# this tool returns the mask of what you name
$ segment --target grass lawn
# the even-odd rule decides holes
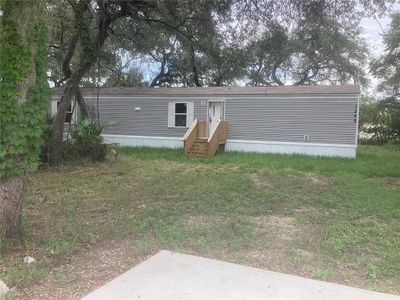
[[[120,158],[102,163],[71,164],[39,172],[31,176],[25,204],[23,225],[25,234],[23,244],[1,240],[0,277],[17,288],[16,297],[46,298],[51,296],[78,298],[163,248],[257,267],[391,293],[400,294],[400,146],[360,146],[357,160],[264,154],[223,153],[209,159],[186,158],[181,151],[132,148],[120,148]],[[26,254],[38,260],[33,265],[24,265],[23,258]]]

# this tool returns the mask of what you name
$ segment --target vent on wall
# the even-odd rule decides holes
[[[304,135],[304,141],[308,141],[310,139],[309,135]]]

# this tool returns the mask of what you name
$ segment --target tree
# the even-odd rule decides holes
[[[73,97],[75,96],[83,114],[86,110],[83,98],[80,93],[80,85],[84,77],[94,68],[110,34],[115,35],[118,31],[118,23],[125,20],[129,21],[130,28],[133,32],[140,31],[144,24],[153,29],[153,33],[164,29],[174,33],[182,39],[189,54],[191,73],[191,81],[197,86],[201,85],[196,58],[196,49],[194,45],[198,43],[196,37],[203,36],[207,31],[209,22],[207,18],[212,19],[212,12],[224,10],[228,1],[220,0],[199,2],[178,0],[172,1],[144,1],[122,0],[118,1],[96,0],[67,0],[68,4],[73,13],[73,24],[66,48],[67,49],[62,61],[63,83],[63,94],[60,100],[57,113],[52,130],[52,139],[55,143],[50,152],[50,164],[61,164],[63,157],[63,139],[65,115]]]
[[[64,75],[63,68],[64,59],[68,50],[69,42],[76,29],[71,26],[74,16],[69,4],[63,0],[47,0],[47,21],[49,34],[48,65],[48,80],[56,87],[61,87],[68,78]]]
[[[106,87],[143,87],[149,84],[143,80],[143,76],[139,70],[135,68],[131,67],[127,67],[126,69],[122,68],[118,68],[117,64],[114,72],[110,74],[103,86]]]
[[[375,77],[381,81],[378,88],[381,91],[388,95],[395,97],[400,97],[400,12],[391,15],[392,21],[389,30],[383,37],[385,48],[385,53],[371,62],[371,71]]]
[[[249,79],[251,85],[313,84],[326,83],[338,84],[349,83],[366,83],[364,69],[367,51],[360,34],[360,20],[365,14],[358,9],[363,6],[368,13],[379,13],[387,9],[387,4],[394,1],[365,0],[281,0],[248,0],[244,1],[224,0],[201,1],[195,0],[61,0],[52,2],[49,11],[59,16],[51,18],[57,26],[51,56],[55,65],[50,73],[54,83],[62,86],[64,90],[52,130],[52,139],[55,143],[50,156],[50,164],[62,163],[63,147],[64,119],[71,101],[74,96],[84,116],[86,111],[84,100],[80,92],[80,86],[115,85],[134,85],[139,78],[132,69],[129,80],[122,62],[116,70],[108,57],[115,57],[114,61],[120,60],[117,56],[127,50],[132,57],[144,57],[159,66],[149,84],[153,87],[174,86],[211,86],[232,85],[238,80]]]
[[[389,97],[380,100],[373,97],[362,96],[360,104],[360,111],[359,130],[363,139],[371,139],[380,144],[386,143],[390,141],[400,141],[400,102],[393,97]]]
[[[3,15],[0,19],[3,26],[0,35],[0,94],[1,98],[0,117],[0,172],[1,177],[0,188],[0,234],[19,239],[21,233],[20,228],[23,200],[29,171],[33,169],[40,150],[42,129],[47,112],[48,101],[50,96],[46,78],[46,28],[44,20],[45,6],[45,1],[2,0],[0,5]]]
[[[159,15],[163,22],[138,22],[133,19],[126,19],[119,21],[115,34],[121,47],[132,54],[139,53],[159,66],[150,84],[151,87],[176,85],[185,86],[201,86],[218,81],[214,84],[223,85],[222,77],[226,77],[227,71],[220,72],[216,74],[210,70],[221,67],[222,63],[227,69],[226,60],[231,57],[230,64],[234,65],[235,60],[229,51],[221,52],[228,47],[223,43],[223,36],[217,32],[218,20],[217,16],[221,19],[229,10],[231,1],[164,1],[159,8]],[[214,75],[218,77],[214,80],[209,77]],[[223,54],[228,54],[227,58]]]
[[[360,37],[361,32],[360,19],[355,7],[351,5],[346,1],[327,1],[323,0],[301,1],[292,1],[282,1],[281,7],[274,8],[278,10],[265,25],[264,31],[261,37],[251,43],[249,47],[250,57],[250,63],[248,71],[248,76],[252,85],[276,85],[291,84],[296,85],[326,83],[334,84],[357,83],[366,84],[365,73],[362,67],[365,65],[368,51],[364,41]]]
[[[370,130],[375,130],[374,134],[379,142],[387,142],[391,140],[395,140],[400,141],[400,12],[391,15],[392,20],[388,32],[384,35],[383,39],[385,47],[385,53],[371,62],[371,71],[376,78],[380,80],[379,89],[386,97],[378,101],[369,107],[374,119],[374,126],[369,127]]]
[[[100,0],[93,2],[90,0],[70,0],[68,3],[73,13],[73,29],[67,43],[66,50],[62,64],[62,70],[65,83],[63,87],[63,93],[60,100],[57,112],[52,129],[52,139],[55,143],[50,150],[50,164],[58,164],[62,162],[63,156],[63,144],[64,122],[67,111],[73,98],[76,94],[76,99],[84,116],[87,112],[82,95],[81,97],[79,86],[82,79],[94,66],[98,59],[100,53],[109,34],[110,25],[119,18],[131,14],[137,13],[136,8],[140,8],[144,4],[140,1],[132,3],[125,1],[119,1],[109,2],[104,0]]]

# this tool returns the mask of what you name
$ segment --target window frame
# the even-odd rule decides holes
[[[188,116],[188,103],[190,102],[184,101],[175,101],[174,104],[174,127],[177,128],[187,128],[188,126],[187,122]],[[183,126],[177,126],[176,123],[176,116],[178,115],[182,115],[186,116],[185,125]],[[176,110],[176,105],[179,104],[185,104],[186,106],[186,113],[177,113]]]

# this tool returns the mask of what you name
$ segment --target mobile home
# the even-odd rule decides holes
[[[129,146],[138,146],[184,148],[185,153],[202,156],[213,154],[222,146],[227,151],[291,153],[326,156],[356,157],[360,87],[355,85],[308,86],[254,87],[204,87],[182,88],[100,88],[97,102],[97,89],[86,88],[81,90],[88,105],[94,110],[98,107],[100,123],[104,124],[112,122],[116,125],[104,129],[103,137],[105,142]],[[51,108],[51,112],[55,113],[62,90],[54,88]],[[77,113],[71,109],[67,117],[76,122]]]

